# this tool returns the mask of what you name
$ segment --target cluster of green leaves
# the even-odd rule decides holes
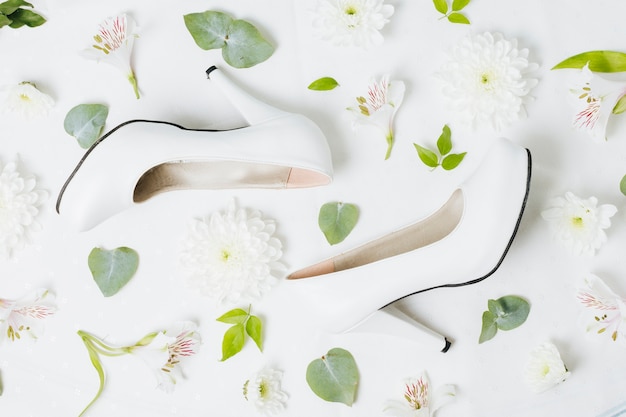
[[[306,376],[307,383],[313,392],[319,397],[326,401],[333,402],[339,402],[351,407],[355,400],[359,381],[359,375],[356,363],[351,353],[341,348],[333,348],[325,355],[312,361],[307,367]]]
[[[258,317],[250,314],[250,306],[247,311],[238,308],[228,311],[217,319],[218,321],[232,325],[225,333],[222,343],[222,356],[221,361],[224,361],[233,356],[241,351],[245,343],[246,337],[246,333],[254,341],[260,351],[262,351],[262,322]]]
[[[432,168],[435,168],[439,166],[446,170],[451,170],[457,167],[463,160],[467,152],[457,153],[451,153],[452,147],[451,131],[447,124],[442,128],[442,132],[437,141],[437,151],[433,151],[427,148],[414,143],[416,149],[419,157],[424,164]]]
[[[318,223],[320,228],[327,240],[329,244],[333,245],[342,242],[348,236],[355,226],[359,217],[359,210],[357,206],[349,203],[335,202],[331,202],[323,205],[320,209],[318,217]]]
[[[67,114],[64,120],[64,129],[71,136],[75,137],[81,147],[85,149],[89,148],[99,138],[108,116],[108,107],[101,104],[81,104],[72,108]]]
[[[133,249],[126,247],[119,247],[112,250],[107,250],[99,248],[94,248],[90,253],[88,257],[88,265],[94,280],[105,297],[109,297],[114,295],[126,285],[134,275],[137,270],[139,261],[138,253]]]
[[[478,343],[482,343],[491,339],[497,334],[498,329],[505,331],[511,330],[518,327],[525,322],[530,311],[530,304],[524,299],[518,296],[508,295],[510,296],[504,296],[496,300],[488,299],[488,310],[483,313],[482,320],[482,328]]]
[[[448,21],[452,23],[466,24],[470,24],[469,20],[461,11],[469,4],[471,0],[453,0],[451,5],[449,5],[447,0],[433,0],[434,5],[437,11],[445,15],[440,18],[447,18]]]
[[[339,86],[339,84],[334,78],[330,77],[322,77],[312,82],[308,87],[308,89],[316,91],[328,91],[333,89]]]
[[[0,4],[0,28],[7,26],[11,28],[19,28],[23,26],[36,27],[41,25],[46,22],[45,18],[31,10],[25,9],[23,8],[26,7],[33,8],[33,5],[23,0],[8,0]]]
[[[225,62],[236,68],[249,68],[266,60],[274,53],[274,48],[261,34],[258,29],[247,21],[234,19],[226,13],[214,11],[207,11],[200,13],[193,13],[184,15],[184,21],[187,28],[197,45],[204,50],[221,49]]]

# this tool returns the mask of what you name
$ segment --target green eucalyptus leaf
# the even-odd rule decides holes
[[[447,17],[448,21],[452,23],[463,24],[470,24],[470,22],[468,18],[463,14],[458,12],[452,12],[454,13],[450,13]]]
[[[472,0],[453,0],[452,5],[452,10],[455,11],[459,11],[466,7],[470,2]]]
[[[135,273],[138,267],[139,259],[137,252],[130,248],[126,247],[121,247],[111,250],[106,250],[99,248],[94,248],[90,253],[88,257],[88,265],[94,280],[105,297],[111,296],[115,294],[128,283]]]
[[[452,148],[451,131],[448,125],[443,125],[442,132],[440,136],[437,141],[437,147],[441,155],[443,156],[449,153]]]
[[[439,164],[439,159],[437,155],[432,151],[415,143],[414,145],[416,149],[419,157],[422,162],[429,167],[436,168]]]
[[[244,345],[245,339],[245,328],[243,323],[239,323],[234,325],[228,329],[225,333],[222,343],[222,356],[221,361],[224,361],[228,359],[241,351]]]
[[[496,316],[496,324],[500,330],[510,330],[518,327],[525,322],[530,311],[530,304],[523,298],[511,295],[502,297],[497,300],[489,300],[489,311]]]
[[[479,343],[482,343],[491,339],[496,335],[498,328],[496,322],[496,316],[490,311],[484,311],[482,317],[482,326],[481,333],[479,339]]]
[[[99,137],[108,117],[108,107],[101,104],[80,104],[71,109],[67,114],[64,121],[64,129],[71,136],[75,137],[81,147],[85,149],[89,148]]]
[[[207,11],[202,13],[192,13],[183,16],[184,22],[189,32],[196,43],[201,49],[205,50],[220,49],[226,45],[226,38],[233,20],[230,16],[221,12],[211,11]]]
[[[359,210],[357,206],[349,203],[335,202],[331,202],[323,205],[320,209],[318,219],[318,223],[321,230],[325,236],[329,244],[333,245],[342,242],[348,236],[355,226],[359,217]]]
[[[13,13],[20,8],[24,6],[33,8],[32,4],[22,0],[7,0],[7,1],[0,3],[0,14],[9,15]]]
[[[308,87],[308,89],[318,91],[326,91],[331,90],[339,86],[339,84],[334,78],[330,77],[322,77],[312,82]]]
[[[622,194],[626,195],[626,175],[621,179],[620,184],[620,190],[622,193]]]
[[[626,53],[611,51],[599,50],[597,51],[591,51],[582,53],[568,58],[554,66],[552,69],[582,69],[585,65],[589,64],[589,69],[594,72],[602,72],[607,73],[622,72],[626,71]]]
[[[47,20],[40,15],[30,10],[19,9],[9,15],[9,18],[13,21],[8,25],[12,28],[17,28],[21,27],[25,25],[29,27],[36,27],[41,25],[45,23]]]
[[[462,152],[464,153],[456,154],[450,154],[444,157],[441,164],[443,169],[447,170],[451,170],[457,167],[463,160],[466,154],[466,152]]]
[[[437,11],[438,11],[443,14],[446,14],[448,11],[448,5],[447,0],[433,0],[434,5]]]
[[[267,40],[266,41],[255,26],[243,20],[235,20],[232,24],[226,44],[222,49],[222,53],[223,57],[228,64],[236,68],[249,68],[266,60],[274,53],[274,48]]]
[[[306,373],[306,379],[309,386],[316,395],[326,401],[333,402],[339,402],[351,406],[354,402],[359,380],[358,370],[354,359],[350,352],[340,348],[333,348],[325,355],[320,358],[313,361],[308,365]]]
[[[249,315],[249,313],[242,309],[236,308],[225,313],[215,320],[225,323],[234,324],[245,323],[245,322]]]
[[[248,320],[246,324],[246,333],[250,336],[257,346],[260,351],[264,350],[263,349],[262,328],[262,322],[257,316],[251,315]]]
[[[626,95],[623,95],[618,101],[614,107],[612,111],[613,114],[620,114],[626,111]]]

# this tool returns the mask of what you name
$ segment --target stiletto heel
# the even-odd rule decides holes
[[[500,266],[512,243],[520,223],[530,188],[531,156],[529,151],[504,139],[495,142],[477,170],[456,190],[442,207],[425,219],[352,250],[292,273],[287,282],[294,294],[298,294],[303,303],[309,303],[321,327],[332,332],[345,332],[376,311],[410,295],[440,287],[454,287],[477,283],[492,275]]]
[[[251,126],[225,131],[190,129],[170,122],[149,120],[131,120],[119,125],[104,135],[88,149],[63,186],[57,199],[56,210],[76,230],[87,230],[136,203],[144,202],[159,193],[184,189],[213,189],[254,188],[283,189],[322,186],[332,181],[332,164],[330,152],[325,136],[314,122],[302,115],[279,110],[250,96],[214,66],[206,71],[211,80],[216,83],[241,111]]]

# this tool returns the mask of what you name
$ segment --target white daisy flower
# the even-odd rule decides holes
[[[281,388],[282,372],[271,368],[266,367],[254,375],[244,383],[243,392],[244,398],[251,403],[252,403],[258,412],[267,416],[272,416],[277,414],[285,409],[288,396]]]
[[[403,81],[389,81],[388,75],[384,75],[379,82],[373,79],[369,83],[367,95],[356,97],[357,106],[346,108],[354,114],[353,127],[355,129],[363,125],[372,125],[378,128],[384,134],[387,144],[387,149],[385,159],[388,159],[394,144],[394,139],[393,123],[395,115],[403,101],[405,90],[405,85]]]
[[[2,107],[4,111],[14,113],[19,115],[25,119],[29,120],[40,116],[44,116],[48,114],[50,109],[55,105],[54,100],[48,95],[38,90],[35,84],[31,82],[25,81],[16,85],[3,88],[4,101]]]
[[[542,211],[541,215],[550,224],[554,237],[558,240],[575,255],[582,255],[593,256],[597,250],[608,240],[604,230],[610,227],[611,223],[610,218],[618,211],[614,205],[608,204],[598,205],[597,198],[593,197],[582,199],[570,192],[566,192],[565,197],[554,198],[550,203],[550,208]]]
[[[26,336],[36,340],[43,329],[43,325],[42,321],[55,313],[56,309],[54,302],[55,297],[47,290],[43,289],[39,289],[18,300],[12,300],[0,298],[0,341],[4,340],[5,337],[12,342],[24,339]]]
[[[405,401],[391,400],[387,401],[384,411],[387,415],[395,417],[432,417],[438,409],[447,404],[454,399],[456,392],[454,385],[446,384],[433,391],[428,377],[424,371],[418,378],[411,378],[405,381],[403,397]]]
[[[3,166],[0,161],[0,260],[6,260],[11,258],[15,252],[21,250],[32,241],[33,234],[42,228],[36,218],[39,212],[39,207],[48,196],[47,192],[36,188],[36,179],[30,175],[22,175],[18,170],[16,162],[11,162]]]
[[[538,393],[543,392],[564,381],[569,377],[570,373],[562,360],[559,352],[555,345],[549,342],[545,342],[531,351],[524,373],[524,379],[533,392]]]
[[[530,73],[538,68],[537,64],[528,62],[528,49],[518,49],[516,39],[508,40],[498,33],[485,33],[466,37],[451,51],[450,59],[441,69],[438,74],[443,83],[443,93],[452,111],[457,113],[461,122],[476,129],[485,128],[499,130],[526,116],[525,105],[530,99],[529,92],[539,81],[529,77]]]
[[[100,24],[98,33],[93,36],[94,43],[91,48],[83,51],[83,55],[88,58],[98,61],[106,62],[118,68],[132,85],[136,98],[140,98],[136,77],[131,66],[131,57],[134,40],[138,36],[134,33],[135,27],[135,22],[131,17],[125,14],[121,14],[114,17],[106,19]]]
[[[262,219],[260,211],[237,208],[232,201],[226,213],[216,212],[205,218],[194,220],[190,227],[189,233],[182,245],[181,263],[189,272],[188,283],[202,294],[212,298],[218,303],[229,303],[248,302],[258,300],[276,284],[280,275],[286,270],[285,266],[279,261],[282,255],[282,242],[274,236],[275,224],[273,220]]]
[[[354,46],[367,48],[373,45],[379,45],[383,43],[384,39],[380,32],[394,12],[394,6],[384,4],[384,0],[319,0],[314,13],[313,26],[319,37],[339,46]]]
[[[586,330],[588,334],[606,335],[614,341],[622,344],[626,344],[626,299],[617,295],[606,285],[602,279],[597,276],[590,274],[585,278],[582,286],[578,289],[577,296],[578,300],[588,309],[584,312],[589,316],[586,326]]]

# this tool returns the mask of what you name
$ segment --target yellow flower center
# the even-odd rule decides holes
[[[346,14],[351,16],[357,14],[358,11],[357,10],[354,6],[350,5],[345,10],[345,12]]]
[[[583,218],[578,216],[579,217],[573,217],[571,220],[574,227],[582,228],[584,224]]]
[[[31,101],[31,97],[28,95],[24,93],[21,93],[19,96],[20,99],[24,101],[30,102]]]

